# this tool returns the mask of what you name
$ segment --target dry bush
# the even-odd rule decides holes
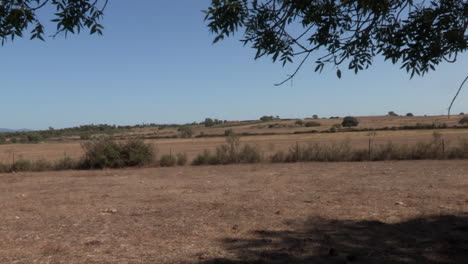
[[[166,155],[162,155],[160,159],[159,164],[162,167],[172,167],[176,165],[177,164],[177,160],[176,157],[171,154],[164,154]]]
[[[188,158],[187,159],[187,154],[185,153],[179,153],[176,155],[177,161],[177,165],[181,166],[185,166],[187,162]]]

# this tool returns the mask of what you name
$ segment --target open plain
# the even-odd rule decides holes
[[[424,264],[447,263],[468,263],[468,161],[402,161],[395,162],[263,164],[243,165],[56,172],[3,174],[0,179],[0,263],[254,263],[419,263]]]

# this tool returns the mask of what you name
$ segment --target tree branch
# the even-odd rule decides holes
[[[450,113],[453,105],[458,96],[462,89],[464,85],[467,81],[468,79],[468,74],[460,86],[449,107],[448,110],[448,118],[450,118]]]

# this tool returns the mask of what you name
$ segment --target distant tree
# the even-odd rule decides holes
[[[189,126],[182,126],[178,128],[178,130],[183,138],[191,138],[193,135],[193,129]]]
[[[205,127],[210,127],[214,125],[215,124],[213,119],[209,118],[206,118],[204,122]]]
[[[321,124],[317,122],[313,121],[308,121],[310,122],[306,122],[305,125],[307,127],[316,127],[321,126]]]
[[[461,112],[460,115],[465,115],[465,113],[463,112]]]
[[[408,117],[412,117],[415,116],[411,113],[407,113],[406,116]]]
[[[313,115],[313,119],[318,119],[319,118],[318,115]]]
[[[357,118],[351,116],[347,116],[343,119],[342,124],[342,126],[345,127],[351,127],[358,126],[359,122],[357,119]]]
[[[264,122],[266,122],[271,121],[275,119],[273,116],[264,116],[260,117],[260,120]]]
[[[398,114],[393,111],[389,111],[391,112],[388,112],[388,116],[400,116]]]

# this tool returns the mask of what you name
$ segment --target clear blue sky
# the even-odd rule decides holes
[[[322,74],[313,73],[314,64],[308,64],[292,82],[277,88],[274,83],[280,81],[293,71],[294,65],[284,67],[279,64],[273,64],[269,58],[253,60],[254,51],[238,41],[240,35],[213,45],[201,11],[210,5],[208,0],[160,0],[143,0],[139,1],[110,1],[103,24],[107,26],[102,37],[83,34],[76,36],[60,37],[43,42],[18,39],[0,48],[1,97],[0,110],[0,127],[42,129],[50,126],[58,128],[94,123],[122,124],[157,123],[178,123],[201,121],[206,117],[231,120],[256,119],[263,115],[278,115],[282,117],[293,117],[361,115],[382,115],[392,110],[402,114],[409,112],[420,115],[432,115],[445,114],[448,105],[468,70],[467,54],[460,57],[456,64],[442,64],[437,70],[422,78],[418,77],[410,80],[408,75],[396,65],[385,63],[377,58],[372,68],[357,75],[351,72],[344,72],[342,79],[337,79],[334,70],[326,67]],[[456,102],[453,112],[468,112],[468,87]]]

